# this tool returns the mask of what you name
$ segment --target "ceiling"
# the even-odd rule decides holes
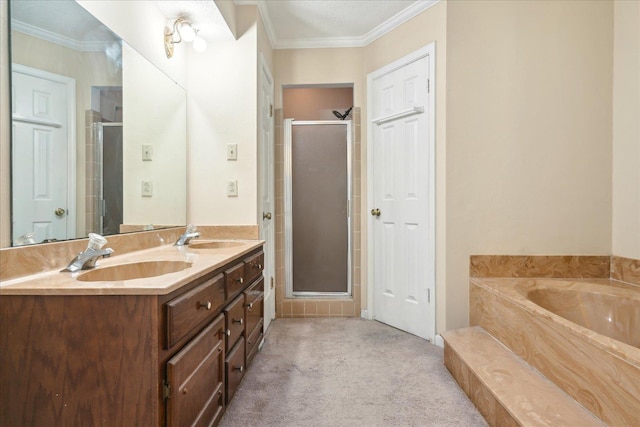
[[[365,46],[384,34],[436,3],[439,0],[270,0],[233,0],[238,5],[258,5],[267,33],[274,49],[340,47],[358,47]]]

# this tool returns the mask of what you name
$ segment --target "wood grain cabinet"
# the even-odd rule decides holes
[[[1,295],[0,303],[0,426],[206,426],[217,425],[258,349],[263,336],[263,251],[258,248],[195,280],[166,295]]]

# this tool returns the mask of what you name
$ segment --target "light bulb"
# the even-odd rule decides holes
[[[196,33],[191,24],[187,22],[183,22],[180,27],[180,34],[182,38],[185,42],[192,42],[196,37]]]
[[[198,36],[196,36],[193,42],[193,47],[196,52],[200,52],[200,53],[204,52],[207,48],[207,46],[206,41],[202,38]]]

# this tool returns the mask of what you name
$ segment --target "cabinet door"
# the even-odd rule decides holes
[[[217,424],[223,413],[224,407],[224,364],[225,360],[224,341],[224,315],[221,314],[177,354],[167,362],[167,381],[170,388],[170,395],[167,401],[167,418],[169,426],[208,426]]]
[[[229,353],[226,359],[227,389],[227,404],[231,401],[236,390],[240,384],[243,378],[245,370],[245,340],[241,337],[237,344]]]

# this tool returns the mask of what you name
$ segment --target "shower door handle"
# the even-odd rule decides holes
[[[371,210],[371,215],[374,216],[379,217],[381,213],[380,209],[379,209],[376,208]]]

